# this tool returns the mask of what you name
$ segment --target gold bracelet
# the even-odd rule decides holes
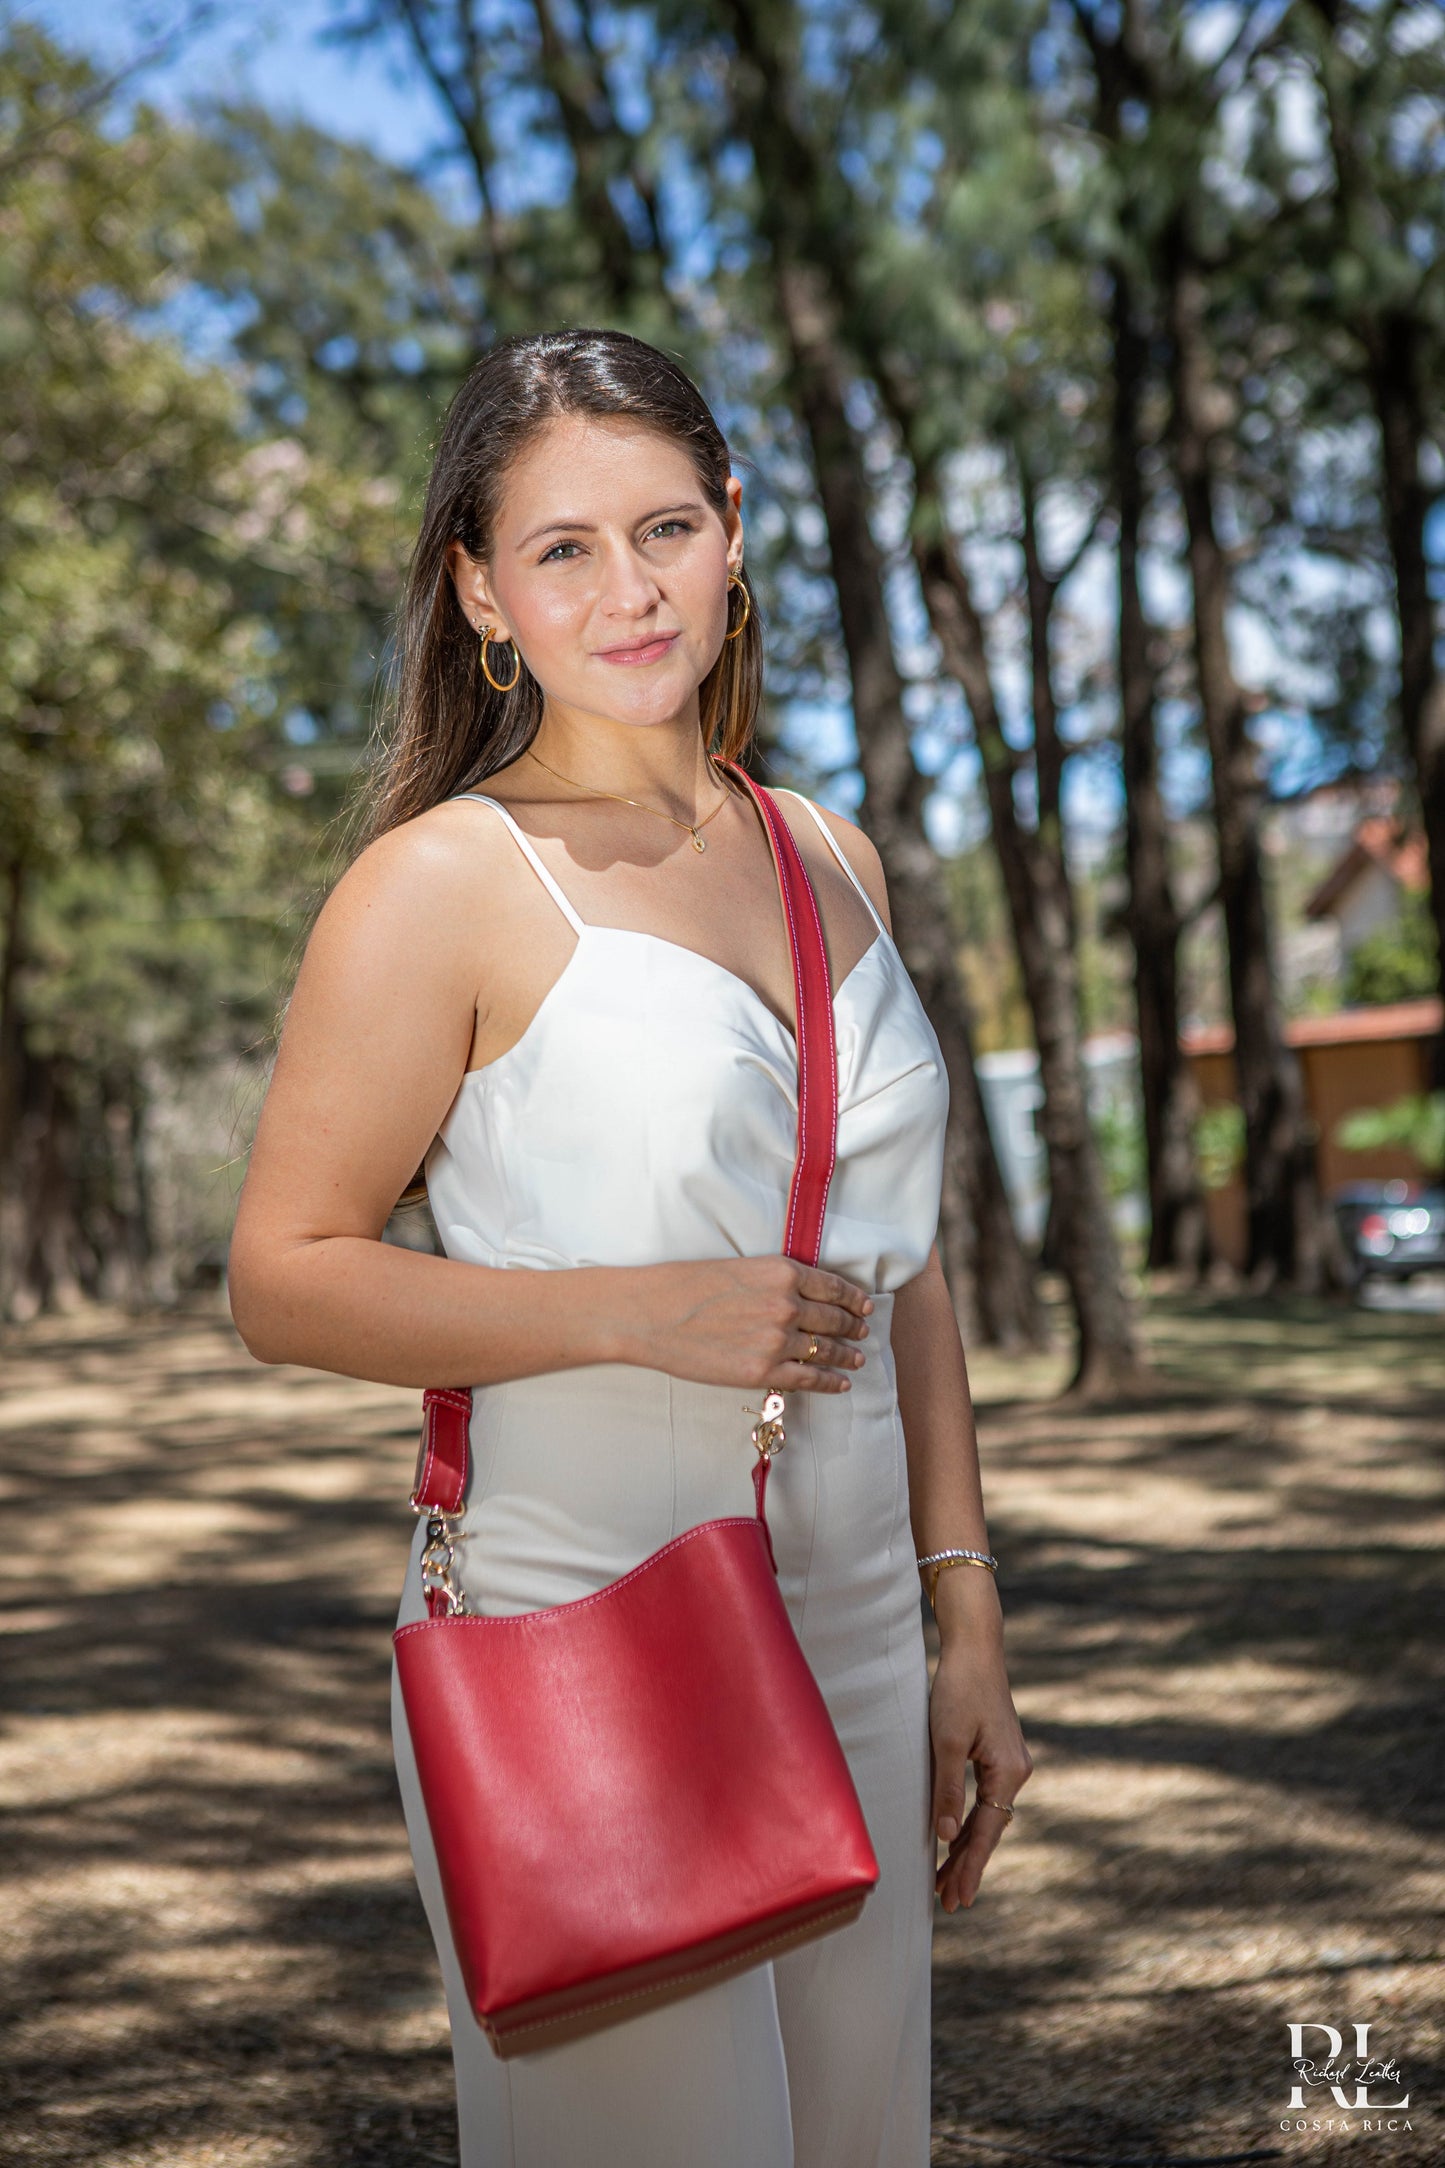
[[[981,1558],[965,1554],[955,1554],[931,1563],[931,1569],[928,1580],[927,1589],[930,1607],[934,1607],[937,1583],[942,1572],[957,1565],[973,1565],[993,1574],[997,1569]]]

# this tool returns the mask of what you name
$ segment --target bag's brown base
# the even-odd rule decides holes
[[[869,1891],[799,1916],[781,1929],[775,1925],[764,1941],[745,1939],[739,1947],[739,1932],[689,1950],[686,1972],[659,1977],[659,1968],[672,1960],[660,1960],[609,1976],[606,1982],[537,1997],[502,2012],[475,2014],[497,2056],[504,2060],[578,2038],[651,2008],[681,1999],[857,1920]],[[755,1930],[742,1930],[750,1938]]]

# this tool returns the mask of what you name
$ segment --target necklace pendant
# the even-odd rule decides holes
[[[693,848],[700,853],[704,852],[707,847],[705,839],[695,830],[691,831]]]

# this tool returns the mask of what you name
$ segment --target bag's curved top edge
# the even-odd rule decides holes
[[[470,1612],[432,1617],[396,1628],[392,1640],[399,1643],[404,1637],[444,1626],[520,1628],[573,1618],[584,1609],[613,1597],[684,1546],[709,1533],[737,1528],[757,1531],[767,1558],[766,1525],[757,1515],[718,1516],[681,1532],[624,1574],[600,1589],[557,1605],[508,1614],[481,1614]]]

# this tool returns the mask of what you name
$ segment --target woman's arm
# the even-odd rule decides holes
[[[973,1903],[986,1862],[1008,1823],[989,1808],[966,1816],[966,1773],[973,1762],[978,1796],[1011,1803],[1033,1767],[1011,1698],[1004,1659],[1002,1614],[994,1574],[982,1567],[962,1563],[938,1575],[934,1606],[942,1650],[930,1697],[930,1725],[934,1764],[932,1822],[951,1851],[936,1880],[946,1910]],[[936,1245],[924,1270],[895,1294],[891,1334],[908,1469],[912,1526],[918,1556],[953,1547],[988,1551],[973,1409],[961,1337]],[[831,830],[884,920],[892,928],[883,870],[875,846],[854,823],[823,808]]]
[[[933,1604],[940,1637],[940,1657],[929,1702],[934,1772],[932,1814],[936,1832],[951,1848],[936,1882],[946,1910],[973,1903],[986,1863],[1008,1822],[990,1808],[966,1815],[966,1767],[973,1762],[977,1797],[1011,1804],[1033,1768],[1011,1698],[1004,1656],[1002,1614],[995,1575],[966,1562],[939,1574]],[[926,1268],[895,1294],[891,1335],[907,1461],[912,1527],[919,1556],[949,1548],[990,1550],[984,1516],[974,1416],[962,1342],[936,1244]]]
[[[317,919],[298,975],[238,1210],[229,1259],[230,1306],[240,1335],[254,1356],[405,1386],[485,1383],[597,1362],[631,1363],[703,1382],[846,1391],[872,1303],[850,1282],[779,1257],[644,1267],[535,1271],[484,1267],[382,1243],[385,1222],[453,1100],[470,1052],[477,1015],[504,990],[479,980],[527,936],[525,917],[487,842],[441,807],[375,841],[342,876]],[[805,1366],[794,1359],[807,1331],[818,1333],[823,1359]]]

